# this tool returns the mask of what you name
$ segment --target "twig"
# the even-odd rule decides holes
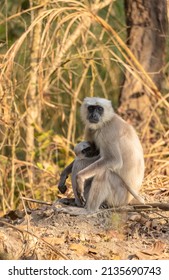
[[[156,210],[156,211],[160,210],[165,211],[169,211],[169,203],[165,203],[155,202],[156,203],[152,203],[140,204],[130,205],[119,207],[115,207],[104,209],[100,209],[100,210],[86,216],[90,216],[90,215],[102,213],[104,211],[121,212],[129,212],[138,211],[136,212],[145,211],[149,211]],[[24,197],[20,197],[24,200],[29,201],[34,203],[43,204],[51,206],[54,204],[52,202],[48,202],[34,199]],[[75,207],[73,208],[77,208],[79,207]]]
[[[57,249],[55,248],[53,248],[53,246],[42,238],[37,236],[37,235],[29,231],[20,229],[12,225],[11,224],[4,221],[1,221],[2,224],[3,222],[3,224],[8,226],[18,231],[23,234],[24,233],[26,233],[33,236],[44,243],[45,244],[57,255],[58,255],[64,259],[67,260],[71,259],[69,258],[64,254]]]
[[[29,201],[34,203],[43,204],[51,206],[53,203],[48,202],[34,199],[29,198],[25,197],[21,197],[22,201],[23,200]]]
[[[153,209],[151,208],[158,210],[158,209],[161,210],[165,211],[169,211],[169,203],[161,203],[157,202],[155,203],[148,203],[144,205],[139,205],[141,204],[135,205],[132,206],[132,207],[137,210],[138,208],[138,210],[140,209],[145,210],[150,208]]]
[[[100,209],[100,210],[93,213],[87,215],[87,217],[90,217],[95,215],[100,214],[107,211],[116,212],[134,212],[151,211],[169,211],[169,203],[149,203],[145,204],[130,205],[119,207],[114,207],[106,209]]]

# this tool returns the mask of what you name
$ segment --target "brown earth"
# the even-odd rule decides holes
[[[100,210],[99,213],[87,216],[73,216],[58,212],[56,208],[52,206],[42,206],[38,209],[28,210],[26,214],[24,210],[20,211],[18,210],[9,212],[8,214],[0,218],[0,258],[3,259],[99,259],[108,259],[112,260],[131,259],[169,259],[169,211],[163,211],[156,208],[147,210],[138,210],[134,212],[125,212],[121,213],[105,210]],[[158,201],[168,202],[169,193],[167,189],[159,189],[142,194],[150,202]]]

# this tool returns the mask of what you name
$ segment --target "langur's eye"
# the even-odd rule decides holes
[[[91,147],[88,147],[86,148],[81,151],[83,153],[81,154],[85,154],[91,150]]]
[[[103,111],[103,107],[99,106],[97,106],[97,111],[98,109],[99,113],[102,113]]]
[[[88,105],[88,110],[89,112],[93,112],[95,108],[95,107],[90,105],[89,107]]]

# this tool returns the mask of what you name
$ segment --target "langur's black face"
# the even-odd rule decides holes
[[[91,147],[88,147],[84,149],[80,152],[86,157],[88,157],[88,152],[90,155],[91,151]]]
[[[88,113],[87,118],[88,119],[90,123],[97,123],[99,122],[101,117],[103,114],[104,110],[102,106],[98,105],[89,105],[87,109],[88,109]]]

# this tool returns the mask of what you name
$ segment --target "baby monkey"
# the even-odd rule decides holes
[[[58,189],[59,189],[61,193],[65,193],[67,189],[66,185],[65,184],[68,177],[71,173],[71,179],[73,191],[75,198],[75,204],[80,207],[82,207],[82,205],[79,198],[77,194],[77,182],[76,178],[78,173],[79,172],[94,162],[99,159],[99,151],[94,144],[95,143],[91,144],[90,143],[86,141],[82,141],[75,146],[74,151],[76,156],[75,160],[62,171],[58,185]],[[86,200],[87,200],[92,181],[92,178],[86,180],[84,188],[84,195]],[[65,199],[62,199],[62,202],[67,204],[69,200]]]

